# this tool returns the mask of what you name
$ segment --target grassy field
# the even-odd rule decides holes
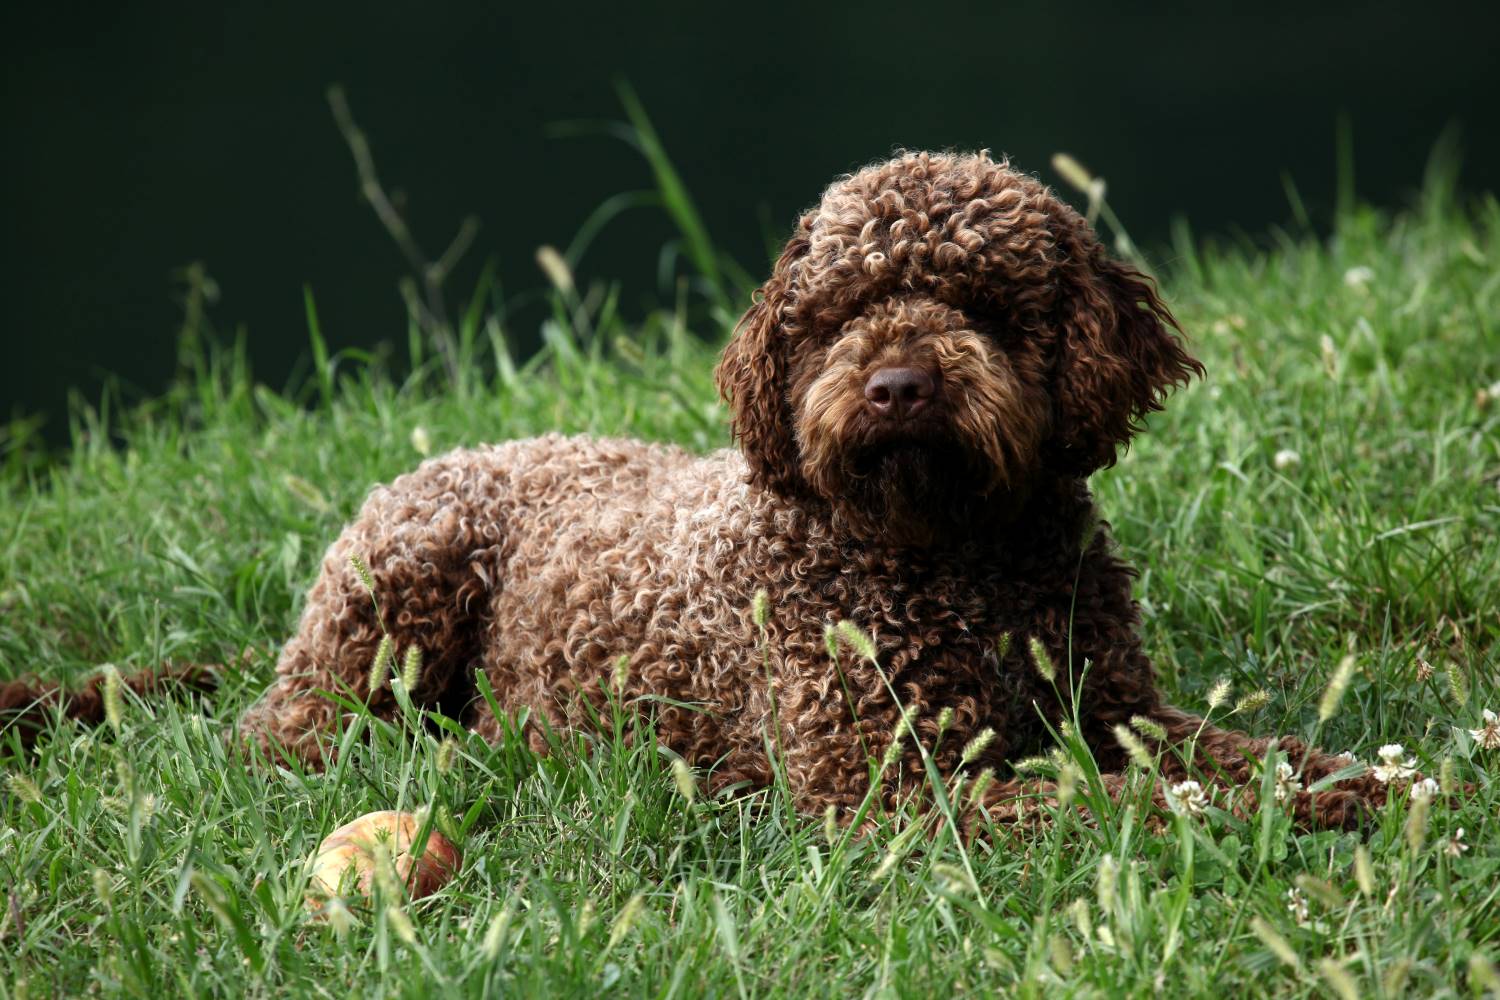
[[[575,739],[538,758],[520,744],[461,744],[450,756],[416,718],[351,732],[331,774],[256,771],[224,751],[222,731],[265,684],[322,551],[370,487],[441,449],[559,429],[673,440],[704,450],[727,440],[709,371],[734,300],[732,271],[703,266],[713,249],[664,178],[700,277],[683,295],[695,307],[624,327],[608,295],[589,298],[562,281],[539,358],[513,363],[500,324],[481,304],[463,316],[447,366],[414,334],[401,379],[358,355],[329,358],[315,339],[313,373],[300,393],[257,386],[236,351],[187,349],[180,386],[146,405],[78,407],[67,454],[43,457],[27,424],[0,437],[0,673],[80,677],[98,667],[247,656],[219,693],[202,704],[126,702],[120,719],[93,732],[61,724],[32,757],[0,746],[0,998],[115,991],[132,994],[823,996],[951,994],[1465,996],[1500,990],[1500,750],[1483,750],[1469,733],[1500,700],[1500,398],[1500,230],[1497,201],[1459,203],[1440,176],[1406,213],[1349,208],[1330,239],[1294,229],[1218,250],[1181,237],[1161,267],[1167,292],[1211,375],[1175,398],[1121,463],[1093,483],[1125,553],[1138,566],[1148,648],[1176,702],[1205,711],[1216,680],[1267,702],[1230,720],[1245,729],[1301,734],[1370,762],[1390,742],[1462,791],[1419,808],[1397,793],[1366,836],[1296,833],[1273,803],[1246,823],[1215,810],[1150,833],[1139,809],[1099,810],[1096,824],[1081,823],[1076,802],[1039,830],[967,844],[920,835],[907,815],[886,816],[863,838],[785,812],[777,792],[717,802],[675,782],[670,760],[651,744]],[[330,829],[369,809],[438,807],[462,836],[463,871],[438,895],[403,908],[388,898],[333,921],[310,921],[303,904],[308,855]],[[1335,714],[1319,724],[1319,700],[1346,655],[1355,671]]]

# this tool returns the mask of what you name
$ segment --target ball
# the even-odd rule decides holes
[[[377,858],[387,851],[395,880],[402,884],[411,900],[433,894],[455,875],[461,865],[461,856],[456,847],[436,829],[430,829],[422,845],[413,844],[423,824],[417,815],[400,811],[377,811],[362,816],[336,829],[322,841],[312,863],[306,901],[309,908],[320,908],[328,898],[353,893],[368,897],[376,874]]]

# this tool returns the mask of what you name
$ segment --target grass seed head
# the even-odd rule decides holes
[[[535,252],[536,262],[554,288],[565,295],[571,295],[575,289],[574,276],[566,260],[560,252],[550,245],[541,245]]]
[[[404,690],[409,693],[416,689],[422,678],[423,655],[419,646],[413,644],[406,649],[402,665],[401,679]]]
[[[983,768],[971,784],[969,791],[969,802],[972,807],[977,808],[983,805],[986,794],[995,781],[995,775],[992,768]]]
[[[1028,639],[1028,645],[1034,666],[1040,676],[1049,683],[1056,683],[1056,667],[1045,646],[1038,637],[1033,636]]]
[[[1154,763],[1154,759],[1138,736],[1125,726],[1117,723],[1112,730],[1113,734],[1120,745],[1127,753],[1132,762],[1144,769],[1150,769]]]
[[[1073,957],[1071,948],[1064,934],[1054,933],[1049,936],[1048,946],[1052,966],[1060,976],[1065,977],[1069,976],[1073,969]]]
[[[1398,996],[1405,995],[1405,987],[1411,971],[1412,965],[1411,960],[1403,956],[1392,962],[1382,980],[1383,989],[1386,996]]]
[[[1470,957],[1468,963],[1468,976],[1470,984],[1480,990],[1487,991],[1494,996],[1500,996],[1500,972],[1489,958],[1481,952],[1475,951]]]
[[[953,709],[948,706],[944,706],[940,711],[937,718],[938,736],[945,734],[952,725],[955,713]]]
[[[862,631],[852,622],[846,619],[838,622],[836,627],[838,638],[848,645],[859,657],[873,662],[877,660],[877,647],[871,635]]]
[[[1117,894],[1120,866],[1111,853],[1106,853],[1101,857],[1096,870],[1096,894],[1101,910],[1107,915],[1113,912]]]
[[[903,732],[899,727],[887,746],[881,760],[880,771],[883,773],[895,765],[899,760],[903,751]]]
[[[389,675],[392,658],[392,642],[389,635],[383,635],[378,644],[373,658],[368,681],[369,691],[372,695],[385,687]]]
[[[122,692],[122,679],[117,667],[112,664],[106,664],[103,669],[104,680],[103,687],[103,704],[106,720],[111,729],[118,735],[123,723],[124,715],[124,702]]]
[[[1342,1000],[1360,1000],[1361,994],[1353,975],[1338,961],[1332,958],[1323,958],[1316,963],[1318,972],[1329,986],[1330,990]]]
[[[1094,935],[1091,909],[1087,900],[1083,897],[1078,897],[1070,904],[1068,912],[1080,935],[1086,943],[1091,943]]]
[[[940,886],[948,892],[959,893],[973,893],[976,887],[973,881],[962,867],[944,862],[936,862],[931,865],[931,873],[938,878]]]
[[[823,817],[823,835],[826,843],[831,846],[838,840],[838,814],[837,807],[831,803],[825,809]]]
[[[755,593],[752,600],[752,621],[760,629],[765,629],[769,620],[769,594],[765,588],[758,588]]]
[[[364,558],[358,552],[352,552],[349,557],[350,563],[360,581],[373,599],[375,588],[372,574]]]
[[[635,892],[622,907],[612,923],[606,950],[611,950],[630,933],[644,909],[645,895],[641,892]]]
[[[444,738],[439,745],[436,758],[436,769],[440,775],[447,775],[452,769],[458,750],[458,741],[450,735]]]
[[[1317,899],[1320,904],[1331,909],[1338,909],[1345,905],[1344,899],[1335,887],[1326,880],[1304,873],[1296,876],[1294,880],[1296,886],[1307,895]]]
[[[355,920],[341,897],[333,896],[323,903],[318,912],[322,916],[338,938],[343,939],[353,927]]]
[[[596,908],[593,899],[586,899],[578,911],[575,921],[575,937],[580,940],[585,937],[594,924],[596,916]]]
[[[991,727],[985,727],[965,744],[960,757],[960,766],[966,766],[979,758],[996,738],[996,731]]]
[[[1405,834],[1408,847],[1413,855],[1420,854],[1425,844],[1432,797],[1425,795],[1412,795],[1405,828]]]
[[[1271,700],[1270,693],[1262,688],[1241,696],[1236,702],[1230,714],[1237,714],[1254,712],[1266,706]]]
[[[673,757],[671,765],[672,776],[677,792],[690,806],[695,803],[697,794],[697,787],[695,779],[688,764],[681,757]]]
[[[1087,194],[1094,181],[1093,175],[1072,155],[1064,152],[1058,152],[1053,155],[1051,162],[1052,167],[1067,183],[1075,188],[1080,192]]]
[[[1355,847],[1354,858],[1354,870],[1356,883],[1362,895],[1368,898],[1374,895],[1375,887],[1375,878],[1372,860],[1368,849],[1364,844],[1360,844]]]
[[[1013,633],[1007,630],[1001,634],[996,644],[996,652],[999,661],[1003,662],[1009,653],[1013,642]]]
[[[373,883],[384,899],[388,901],[401,898],[401,884],[396,873],[389,836],[381,836],[373,845],[371,852],[373,865],[372,878]]]
[[[1059,767],[1056,794],[1060,808],[1065,809],[1070,806],[1076,794],[1078,782],[1082,775],[1080,769],[1071,761],[1067,761]]]
[[[1326,375],[1330,378],[1337,378],[1338,352],[1333,338],[1326,333],[1320,336],[1320,352],[1322,365]]]
[[[1231,689],[1231,682],[1226,678],[1220,678],[1210,690],[1207,697],[1207,703],[1210,710],[1216,710],[1227,702]]]
[[[6,782],[8,790],[19,800],[28,804],[40,804],[43,798],[40,788],[29,778],[19,772],[8,775]]]
[[[513,901],[508,900],[500,913],[491,919],[481,945],[481,952],[487,960],[494,961],[498,956],[508,936],[508,931],[514,915]]]
[[[410,443],[415,451],[424,458],[430,455],[432,450],[432,444],[429,432],[422,426],[418,425],[413,428],[410,434]]]
[[[1165,728],[1155,720],[1143,715],[1134,715],[1130,721],[1131,726],[1141,735],[1159,742],[1166,742],[1167,736]]]
[[[1318,714],[1320,722],[1326,722],[1332,718],[1345,694],[1352,679],[1355,666],[1355,657],[1351,654],[1346,654],[1339,663],[1330,682],[1320,698]]]
[[[385,911],[386,923],[401,941],[410,947],[415,947],[418,942],[415,929],[409,917],[401,907],[393,904],[387,907]]]
[[[1454,702],[1461,708],[1467,707],[1469,698],[1468,683],[1466,678],[1456,662],[1450,660],[1445,663],[1445,674],[1450,694]]]
[[[1276,931],[1274,927],[1258,915],[1251,918],[1251,927],[1253,932],[1280,961],[1293,968],[1301,968],[1300,959],[1287,941]]]
[[[884,880],[901,860],[901,853],[894,846],[885,853],[871,875],[871,882],[880,882]]]
[[[1026,775],[1048,772],[1052,765],[1052,759],[1046,755],[1035,755],[1012,762],[1011,767],[1017,774]]]

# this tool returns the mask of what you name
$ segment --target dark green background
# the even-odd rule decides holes
[[[1198,3],[1141,8],[1092,0],[1030,5],[816,4],[332,4],[290,3],[6,7],[3,31],[4,366],[0,376],[0,416],[41,412],[61,431],[68,386],[96,395],[104,372],[120,373],[132,394],[159,390],[175,366],[172,268],[201,259],[224,290],[213,317],[222,329],[246,325],[257,374],[277,385],[308,350],[300,290],[313,286],[332,347],[403,339],[406,319],[394,286],[403,263],[356,194],[353,169],[322,97],[328,83],[343,82],[388,184],[406,191],[416,233],[435,253],[465,213],[478,214],[485,228],[454,289],[471,288],[481,258],[493,256],[509,291],[541,285],[532,257],[538,243],[565,244],[600,200],[649,183],[646,168],[626,146],[604,138],[549,138],[552,123],[620,117],[611,81],[624,76],[636,87],[720,244],[760,274],[768,230],[779,235],[832,177],[901,146],[989,146],[1052,182],[1049,155],[1067,149],[1109,179],[1111,199],[1138,239],[1162,247],[1172,215],[1184,214],[1199,232],[1259,231],[1291,218],[1280,176],[1290,173],[1317,220],[1326,223],[1334,192],[1335,121],[1342,112],[1352,121],[1359,194],[1394,205],[1419,185],[1425,159],[1445,125],[1462,125],[1465,186],[1492,190],[1500,159],[1496,4],[1395,3],[1220,7]],[[621,217],[582,262],[580,279],[623,279],[632,311],[655,300],[657,251],[672,233],[654,212]],[[535,325],[523,312],[512,330],[524,344]]]

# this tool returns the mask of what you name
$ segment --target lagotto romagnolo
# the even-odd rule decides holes
[[[523,710],[562,729],[599,719],[621,656],[624,699],[651,698],[660,739],[720,786],[773,780],[767,746],[778,747],[799,808],[848,814],[869,792],[869,760],[884,757],[907,707],[911,728],[879,790],[887,802],[925,793],[919,740],[942,772],[996,770],[980,806],[1002,822],[1048,783],[1016,776],[1007,763],[1045,751],[1077,688],[1082,733],[1116,793],[1126,757],[1114,730],[1144,716],[1143,742],[1163,754],[1164,781],[1198,780],[1235,809],[1254,808],[1254,765],[1272,742],[1221,729],[1164,703],[1140,641],[1131,568],[1120,559],[1085,483],[1090,472],[1110,464],[1169,389],[1199,374],[1151,280],[1108,255],[1085,220],[1038,181],[986,155],[908,153],[837,180],[803,217],[728,345],[717,372],[738,447],[703,456],[640,441],[551,436],[451,452],[376,490],[329,551],[270,689],[239,721],[240,732],[272,752],[325,763],[341,709],[318,692],[353,690],[381,714],[397,711],[390,691],[368,693],[371,662],[385,630],[398,650],[420,648],[424,665],[415,700],[440,706],[491,741],[504,729],[474,692],[473,671],[483,671],[506,712]],[[1311,793],[1304,789],[1348,763],[1284,738],[1287,803],[1302,824],[1351,827],[1387,793],[1369,774]],[[874,638],[879,666],[854,655],[830,658],[824,630],[842,620]],[[964,745],[988,728],[996,735],[973,759],[962,759]],[[751,615],[758,591],[767,594],[764,634]],[[352,558],[367,564],[377,600],[372,601]],[[1035,660],[1053,663],[1054,687]],[[952,718],[937,742],[940,715]]]

